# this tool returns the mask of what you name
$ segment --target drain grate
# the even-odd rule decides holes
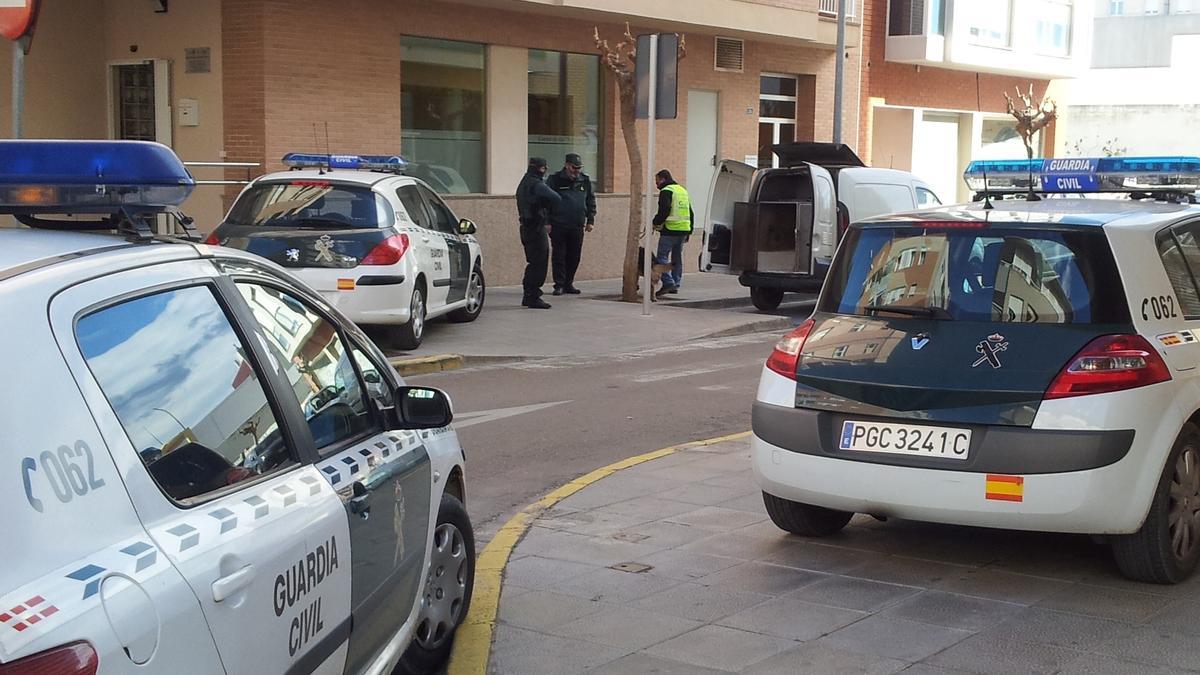
[[[611,566],[610,569],[633,573],[644,573],[653,569],[653,566],[634,562],[623,562]]]

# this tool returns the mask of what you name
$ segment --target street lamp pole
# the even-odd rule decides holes
[[[837,46],[835,56],[836,60],[835,65],[833,139],[834,143],[842,143],[842,122],[845,54],[846,0],[838,0],[837,9]]]
[[[24,77],[24,66],[25,52],[19,40],[13,42],[12,54],[12,95],[11,99],[12,129],[12,138],[17,139],[22,138],[22,122],[24,91],[23,83]]]

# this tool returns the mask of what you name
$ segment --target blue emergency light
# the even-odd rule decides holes
[[[166,210],[176,207],[185,201],[195,187],[195,180],[172,150],[158,143],[133,141],[12,140],[0,141],[0,213],[18,214],[27,213],[113,213],[123,210]]]
[[[346,169],[367,170],[397,173],[402,173],[408,168],[409,164],[404,158],[397,155],[357,155],[302,153],[288,153],[282,159],[283,164],[293,169],[314,168],[326,170]]]
[[[971,162],[964,173],[964,179],[968,187],[975,192],[994,194],[1033,192],[1048,193],[1190,193],[1200,189],[1200,158],[1181,156],[1148,157],[1053,158],[1025,160],[979,160]]]

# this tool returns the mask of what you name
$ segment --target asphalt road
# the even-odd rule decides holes
[[[512,514],[553,489],[585,473],[618,460],[676,444],[749,430],[751,405],[761,368],[779,334],[759,334],[670,345],[639,353],[485,366],[407,378],[410,383],[437,387],[449,392],[454,402],[458,434],[467,455],[467,504],[481,547]],[[794,318],[807,316],[809,307],[790,307],[779,312]]]

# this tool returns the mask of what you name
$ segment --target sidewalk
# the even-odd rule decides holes
[[[521,286],[488,287],[483,313],[475,322],[461,325],[437,320],[426,325],[425,343],[418,350],[400,355],[423,356],[446,353],[463,355],[468,363],[475,361],[607,354],[663,345],[665,341],[675,342],[764,331],[786,332],[793,324],[787,317],[757,312],[748,307],[748,291],[737,282],[736,276],[694,273],[687,275],[681,292],[652,304],[650,317],[643,316],[641,303],[624,303],[609,299],[620,295],[620,279],[578,282],[582,295],[551,296],[548,291],[544,298],[554,306],[549,310],[533,310],[521,306]],[[722,309],[701,309],[672,306],[682,302],[728,305],[741,302],[741,307]],[[805,296],[791,295],[788,301],[803,301]]]
[[[1200,580],[1169,588],[1128,582],[1119,578],[1106,549],[1085,537],[1008,532],[856,518],[842,534],[818,542],[785,535],[768,520],[750,470],[747,439],[684,450],[611,474],[543,512],[514,550],[506,568],[488,672],[500,674],[771,673],[956,673],[960,672],[1163,673],[1200,669],[1195,641],[1200,632]]]

